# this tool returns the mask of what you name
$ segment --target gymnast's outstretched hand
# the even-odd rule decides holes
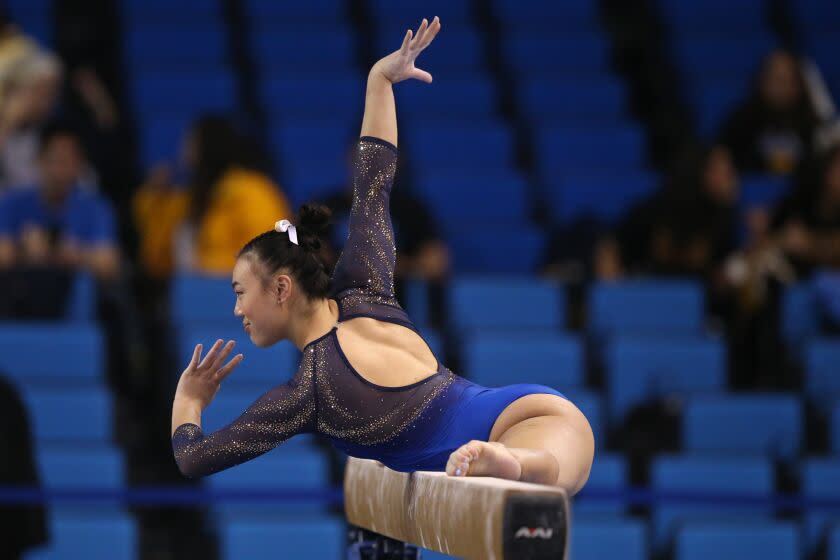
[[[437,16],[430,23],[424,18],[415,35],[410,29],[407,31],[400,49],[381,59],[373,66],[372,71],[378,71],[393,84],[409,79],[417,79],[429,83],[433,81],[430,73],[415,67],[415,59],[433,40],[442,27]]]
[[[196,345],[193,356],[188,366],[181,375],[176,391],[175,400],[190,403],[202,410],[208,406],[219,390],[221,381],[228,376],[244,357],[242,354],[238,354],[226,364],[224,363],[236,343],[232,340],[223,345],[221,338],[213,346],[203,359],[201,360],[202,344]]]

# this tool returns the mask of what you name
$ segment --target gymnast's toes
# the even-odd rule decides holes
[[[518,480],[521,474],[521,466],[516,458],[503,444],[496,442],[488,442],[473,440],[457,450],[451,455],[447,468],[447,473],[456,476],[488,476],[514,480]]]

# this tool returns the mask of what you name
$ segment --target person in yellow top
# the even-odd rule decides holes
[[[215,275],[229,275],[233,269],[239,249],[249,240],[267,230],[280,218],[292,215],[289,202],[277,185],[255,163],[242,138],[229,121],[218,116],[206,116],[197,120],[187,135],[184,147],[184,163],[191,177],[185,189],[173,188],[168,169],[160,167],[153,171],[135,196],[133,203],[134,220],[139,234],[139,258],[147,273],[152,277],[165,278],[177,270]]]

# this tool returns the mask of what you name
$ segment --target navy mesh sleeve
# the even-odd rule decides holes
[[[227,426],[211,434],[204,434],[199,426],[192,424],[184,424],[178,427],[172,437],[172,442],[175,459],[181,472],[188,477],[203,476],[217,472],[250,460],[271,450],[295,434],[316,431],[316,402],[314,393],[313,366],[311,360],[303,362],[295,376],[288,382],[273,388],[258,399],[238,418]]]
[[[389,210],[390,193],[396,169],[397,155],[396,147],[380,138],[362,137],[358,142],[354,159],[353,194],[348,237],[343,251],[336,265],[333,277],[334,292],[339,293],[353,288],[364,290],[367,294],[387,298],[394,298],[394,271],[396,259],[393,228]]]

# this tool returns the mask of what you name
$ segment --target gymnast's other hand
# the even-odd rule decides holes
[[[224,363],[236,343],[232,340],[223,345],[223,340],[219,339],[203,359],[201,360],[202,344],[196,345],[193,356],[188,366],[181,375],[176,391],[175,398],[190,402],[197,406],[202,410],[208,406],[218,392],[221,383],[245,357],[241,354],[237,354],[226,365]]]
[[[371,72],[379,72],[393,84],[409,79],[417,79],[429,83],[433,82],[431,74],[415,67],[414,62],[417,57],[433,40],[441,28],[440,19],[436,16],[430,25],[424,18],[415,35],[409,28],[406,34],[400,49],[381,59],[373,67]]]

